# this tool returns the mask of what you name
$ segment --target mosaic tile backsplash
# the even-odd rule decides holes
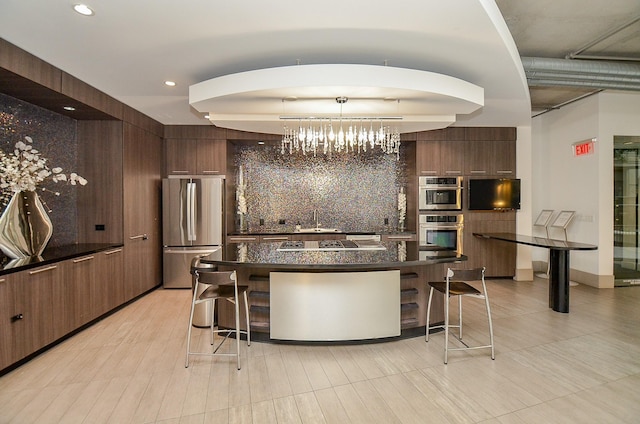
[[[400,161],[395,156],[369,152],[365,154],[335,154],[330,158],[323,156],[282,155],[278,147],[265,146],[249,147],[238,148],[235,157],[236,169],[242,166],[246,189],[249,232],[292,231],[298,221],[303,228],[314,228],[313,213],[317,209],[319,225],[325,228],[336,228],[346,232],[383,231],[396,231],[398,219],[397,194],[401,187],[406,187],[407,176],[406,163],[401,152]]]
[[[76,125],[75,120],[0,93],[0,148],[5,152],[13,152],[16,141],[24,141],[24,136],[30,136],[33,140],[33,147],[41,152],[41,157],[47,159],[48,168],[61,167],[67,175],[76,170],[77,153]],[[52,191],[61,192],[59,197],[50,192],[39,192],[41,198],[51,210],[49,214],[53,224],[54,231],[48,246],[53,247],[77,243],[77,235],[76,190],[81,189],[88,189],[89,186],[81,187],[70,186],[63,183],[55,183],[48,181],[41,186]],[[0,205],[0,212],[4,210],[5,205]]]

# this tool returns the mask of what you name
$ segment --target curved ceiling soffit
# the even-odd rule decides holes
[[[282,131],[282,117],[336,117],[341,114],[346,120],[350,117],[375,117],[380,116],[400,118],[395,124],[400,132],[422,131],[446,127],[455,122],[457,114],[470,114],[484,106],[484,89],[461,79],[432,72],[384,66],[348,64],[318,64],[280,67],[255,70],[215,78],[189,86],[189,102],[192,107],[201,112],[210,114],[211,122],[220,127],[277,134]],[[341,96],[351,99],[340,106],[335,99]]]

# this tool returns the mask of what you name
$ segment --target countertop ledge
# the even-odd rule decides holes
[[[284,231],[279,232],[277,231],[264,231],[262,232],[256,231],[241,233],[238,232],[228,233],[227,236],[263,236],[306,235],[320,235],[324,236],[333,235],[390,235],[396,236],[399,235],[416,235],[416,232],[390,232],[362,231],[350,231],[328,232],[306,232]]]
[[[29,258],[17,260],[12,260],[1,255],[2,259],[0,262],[0,275],[5,275],[55,263],[100,252],[123,247],[123,244],[101,243],[82,243],[77,244],[46,248],[42,255],[37,258]]]

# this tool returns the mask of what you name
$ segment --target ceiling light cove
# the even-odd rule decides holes
[[[281,134],[283,127],[283,118],[335,118],[340,116],[344,119],[379,119],[383,117],[394,117],[393,126],[401,133],[430,130],[447,127],[456,121],[456,115],[473,113],[484,106],[484,88],[447,75],[417,70],[384,66],[343,64],[321,64],[317,65],[302,65],[263,69],[222,76],[189,86],[189,102],[197,111],[210,114],[210,121],[219,127],[262,133]],[[348,102],[339,105],[335,98],[348,97]]]

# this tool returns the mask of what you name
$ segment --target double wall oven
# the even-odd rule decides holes
[[[418,237],[422,257],[431,257],[445,255],[450,255],[452,251],[462,255],[464,219],[462,212],[462,199],[463,177],[419,177],[419,207],[420,211],[418,227]]]
[[[462,187],[463,177],[419,177],[419,209],[428,211],[439,210],[444,210],[448,211],[457,210],[462,210]]]
[[[423,252],[422,256],[428,257],[439,256],[443,254],[450,254],[452,251],[458,254],[462,254],[464,221],[462,213],[449,214],[420,214],[419,219],[419,231],[418,238],[421,252]]]

